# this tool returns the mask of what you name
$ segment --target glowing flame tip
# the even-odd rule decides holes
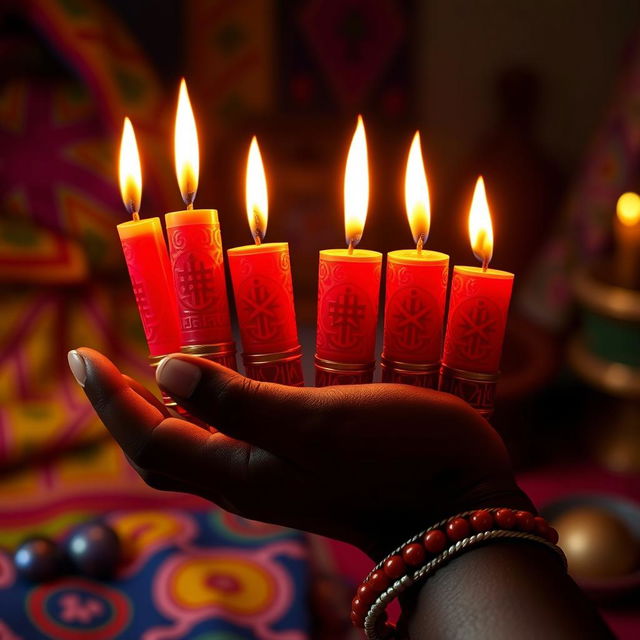
[[[351,247],[356,247],[362,236],[367,214],[369,195],[369,179],[366,135],[362,116],[358,115],[357,123],[348,154],[345,171],[344,186],[344,207],[346,242]]]
[[[199,150],[197,132],[194,116],[190,102],[185,79],[182,78],[180,86],[175,125],[174,142],[175,165],[177,178],[183,201],[188,207],[194,202],[198,186],[199,174]]]
[[[125,207],[131,216],[137,219],[140,206],[142,185],[141,170],[139,154],[134,131],[132,124],[129,118],[125,117],[124,121],[120,148],[119,161],[119,183],[122,199]]]
[[[253,237],[258,244],[263,240],[266,234],[268,219],[268,196],[265,171],[257,139],[255,134],[251,141],[248,154],[245,189],[246,209],[249,223]]]
[[[481,175],[477,180],[470,209],[468,222],[470,239],[473,252],[476,258],[481,261],[484,268],[488,265],[492,257],[493,251],[493,231],[490,213],[483,179]]]
[[[617,202],[616,212],[619,220],[624,226],[634,226],[640,222],[640,197],[637,193],[631,192],[626,192],[620,196]]]
[[[420,134],[417,130],[412,141],[408,156],[405,177],[405,207],[414,241],[419,246],[425,244],[429,234],[430,224],[430,205],[428,187],[422,154],[420,138]]]

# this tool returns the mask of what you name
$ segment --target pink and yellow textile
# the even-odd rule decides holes
[[[110,134],[119,127],[124,112],[134,116],[145,134],[145,144],[151,151],[159,138],[161,96],[157,81],[140,52],[115,19],[102,5],[94,2],[50,2],[34,0],[24,5],[24,16],[45,45],[57,49],[67,66],[59,72],[36,78],[21,72],[18,54],[16,74],[0,88],[0,147],[3,159],[0,169],[0,308],[0,466],[14,465],[32,456],[42,456],[103,435],[103,429],[71,383],[64,368],[64,352],[76,344],[87,344],[108,351],[135,375],[150,378],[143,360],[142,341],[131,297],[126,287],[115,226],[123,217],[114,174],[115,147]],[[160,202],[158,168],[148,162],[149,200]]]
[[[0,88],[0,442],[0,638],[40,640],[192,639],[203,640],[304,640],[307,636],[307,545],[299,533],[226,515],[200,499],[155,491],[143,485],[98,420],[67,368],[66,351],[83,344],[105,351],[124,371],[145,383],[152,383],[142,330],[124,268],[115,225],[124,218],[115,177],[116,133],[125,114],[131,116],[144,143],[145,207],[151,213],[169,210],[176,195],[170,166],[160,165],[170,127],[164,108],[171,105],[138,47],[104,4],[91,0],[33,0],[11,4],[32,28],[36,38],[17,48],[15,73]],[[114,580],[105,583],[69,575],[47,585],[33,585],[16,576],[10,554],[25,537],[40,533],[60,540],[75,524],[98,517],[111,523],[126,545],[127,561]],[[34,77],[30,72],[31,46],[53,49],[61,62],[60,68]]]

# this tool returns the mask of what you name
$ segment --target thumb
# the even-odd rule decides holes
[[[160,362],[156,371],[156,378],[160,387],[174,398],[193,415],[228,435],[251,443],[277,454],[293,450],[317,413],[318,406],[322,401],[316,389],[293,387],[253,380],[214,362],[194,356],[178,354],[167,357]]]

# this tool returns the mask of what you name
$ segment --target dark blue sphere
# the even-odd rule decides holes
[[[14,554],[14,563],[18,574],[34,582],[44,582],[53,579],[61,574],[63,566],[63,558],[59,546],[53,541],[44,537],[38,537],[24,541],[17,549]]]
[[[113,529],[106,525],[99,523],[91,523],[77,528],[68,539],[65,545],[65,552],[72,566],[80,573],[92,578],[109,578],[114,574],[121,556],[121,547],[119,538]]]

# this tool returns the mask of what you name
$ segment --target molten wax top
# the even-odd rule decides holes
[[[288,248],[288,243],[284,242],[275,242],[273,243],[266,243],[246,245],[228,249],[228,254],[239,255],[247,255],[255,253],[261,253],[278,252]]]
[[[440,252],[428,250],[422,250],[419,254],[416,249],[405,249],[389,252],[388,255],[388,259],[393,262],[411,265],[420,264],[447,264],[449,260],[449,255]]]
[[[484,270],[480,267],[470,266],[455,266],[455,270],[459,272],[481,277],[496,279],[514,279],[514,274],[512,273],[490,268]]]
[[[218,212],[214,209],[194,209],[190,210],[184,210],[167,213],[165,216],[166,225],[170,228],[178,226],[203,224],[205,225],[218,224]]]
[[[136,220],[132,220],[121,223],[117,225],[118,232],[121,239],[124,240],[145,235],[153,235],[158,234],[162,235],[162,230],[159,218],[157,216],[152,218],[143,218]]]
[[[361,249],[353,249],[351,254],[347,248],[343,249],[330,249],[320,251],[320,255],[324,260],[333,261],[342,261],[367,262],[379,262],[383,255],[379,252]]]

